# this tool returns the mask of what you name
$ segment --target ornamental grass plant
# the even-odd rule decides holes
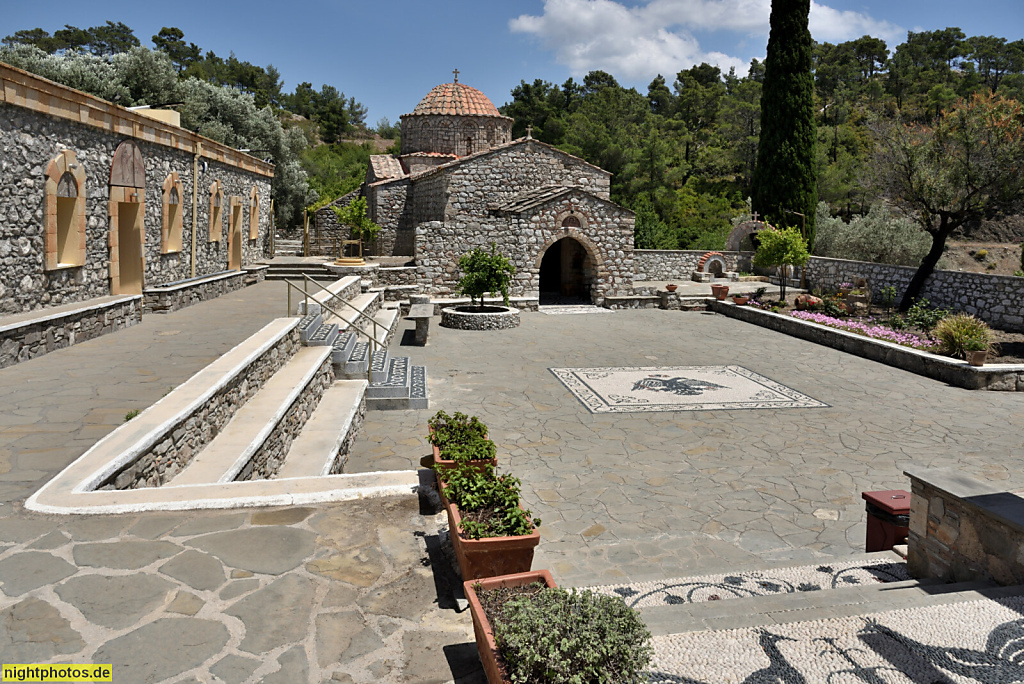
[[[970,351],[985,351],[990,353],[995,350],[994,336],[989,326],[985,322],[969,314],[959,313],[945,317],[936,324],[932,332],[939,343],[943,352],[951,356],[956,356],[966,359]]]
[[[644,672],[654,653],[649,643],[651,635],[637,612],[625,605],[621,598],[601,595],[590,592],[545,587],[501,601],[487,600],[488,591],[480,591],[509,680],[518,684],[637,684],[648,681]]]

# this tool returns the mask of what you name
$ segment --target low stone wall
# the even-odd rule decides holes
[[[1001,489],[993,483],[982,482],[951,469],[916,469],[904,472],[911,480],[912,492],[907,560],[909,573],[916,578],[936,578],[949,582],[992,580],[1003,585],[1024,585],[1024,499]]]
[[[351,447],[360,431],[365,419],[367,409],[365,393],[364,393],[354,414],[348,431],[330,468],[329,474],[334,475],[343,473],[349,457]]]
[[[925,282],[921,297],[928,299],[933,306],[953,309],[975,315],[998,329],[1014,332],[1024,332],[1024,278],[954,271],[935,271]],[[901,298],[917,268],[819,257],[812,257],[805,269],[808,287],[837,291],[840,283],[853,282],[858,278],[867,279],[875,301],[880,301],[882,287],[893,286]]]
[[[700,259],[708,250],[645,250],[635,249],[633,253],[633,281],[661,281],[672,280],[689,281]],[[724,259],[729,271],[751,271],[752,252],[718,252]]]
[[[265,353],[251,363],[189,415],[184,417],[166,432],[166,436],[102,485],[99,489],[134,489],[144,487],[158,487],[168,482],[189,464],[196,454],[209,444],[240,408],[259,391],[266,381],[291,359],[301,346],[298,328],[294,328]]]
[[[955,386],[971,389],[1024,392],[1024,364],[991,365],[980,367],[973,367],[961,361],[920,351],[907,347],[820,325],[782,314],[776,314],[749,306],[738,306],[730,302],[708,300],[710,308],[717,313],[850,353],[904,370],[943,381]]]
[[[459,311],[455,307],[442,309],[440,326],[444,327],[462,330],[492,330],[516,328],[520,325],[520,310],[509,306],[506,311],[496,312],[483,312],[479,313],[473,312]]]
[[[171,286],[144,289],[144,313],[170,313],[204,301],[211,300],[223,295],[263,281],[269,266],[248,267],[244,270],[229,273],[208,279],[204,278]]]
[[[119,297],[105,304],[90,304],[86,301],[78,308],[65,312],[46,313],[42,311],[37,319],[0,326],[0,369],[88,340],[132,326],[141,322],[143,304],[141,296]]]
[[[603,304],[603,308],[614,309],[655,309],[662,308],[660,295],[655,294],[620,297],[606,297]]]
[[[284,462],[292,443],[301,431],[321,400],[326,389],[332,385],[335,379],[332,360],[329,355],[312,378],[265,440],[237,475],[234,481],[269,479],[275,476]]]
[[[410,267],[382,267],[377,270],[376,275],[376,282],[378,286],[418,285],[422,280],[426,278],[426,273],[425,269],[415,266]]]

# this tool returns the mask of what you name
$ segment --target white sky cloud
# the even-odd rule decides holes
[[[735,66],[738,73],[745,73],[750,59],[703,49],[693,31],[722,31],[735,33],[737,44],[756,35],[767,41],[772,0],[650,0],[647,4],[631,8],[613,0],[545,0],[543,15],[522,15],[509,21],[510,31],[533,36],[577,77],[595,69],[602,69],[626,80],[647,79],[658,73],[670,77],[680,70],[704,62],[718,65],[724,71]],[[858,12],[842,11],[812,2],[809,24],[816,40],[834,42],[852,39],[868,33],[883,38],[892,45],[905,35],[903,29]]]

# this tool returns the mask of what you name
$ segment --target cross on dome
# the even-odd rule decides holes
[[[454,83],[458,83],[459,70],[457,68],[453,70],[454,78]]]

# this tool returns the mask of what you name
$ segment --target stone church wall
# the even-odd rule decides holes
[[[230,196],[238,196],[243,209],[243,265],[263,258],[265,237],[269,228],[271,176],[227,163],[233,151],[177,128],[149,120],[97,99],[0,65],[0,81],[8,82],[7,97],[0,86],[0,267],[0,315],[17,313],[109,295],[110,235],[109,190],[111,163],[117,146],[127,139],[137,143],[145,161],[145,287],[154,287],[190,277],[193,179],[191,146],[200,141],[213,149],[199,182],[196,276],[227,270],[227,207]],[[45,174],[50,161],[66,149],[72,151],[85,172],[86,245],[84,265],[45,271]],[[177,172],[181,183],[182,251],[161,255],[162,235],[163,185],[170,172]],[[223,186],[225,225],[221,242],[209,243],[209,186],[217,178]],[[254,185],[260,196],[259,235],[256,241],[249,241],[249,196]]]
[[[592,297],[599,305],[605,296],[630,294],[632,287],[632,252],[633,214],[625,209],[577,195],[561,202],[555,202],[531,215],[481,218],[443,222],[433,221],[419,224],[416,229],[416,261],[425,276],[421,282],[425,292],[441,295],[453,294],[461,274],[457,264],[460,256],[478,246],[488,250],[493,241],[498,251],[508,257],[516,269],[511,290],[513,296],[539,296],[539,270],[544,251],[557,240],[567,236],[577,238],[591,255],[598,268],[594,278]],[[560,219],[571,207],[583,219],[581,228],[562,229]]]
[[[577,187],[604,199],[609,199],[610,185],[610,174],[577,159],[532,142],[527,142],[464,160],[459,164],[426,174],[423,178],[414,180],[414,214],[418,222],[459,219],[464,215],[485,216],[489,207],[502,204],[528,191],[550,185]],[[439,211],[439,202],[444,202],[443,208]]]
[[[377,254],[387,256],[399,254],[404,255],[412,255],[411,237],[413,225],[411,203],[409,199],[411,184],[408,179],[382,182],[369,185],[366,189],[368,217],[382,227],[375,248]]]
[[[405,115],[401,119],[402,137],[402,155],[417,152],[431,152],[464,156],[511,141],[512,119],[488,116],[418,115]]]

